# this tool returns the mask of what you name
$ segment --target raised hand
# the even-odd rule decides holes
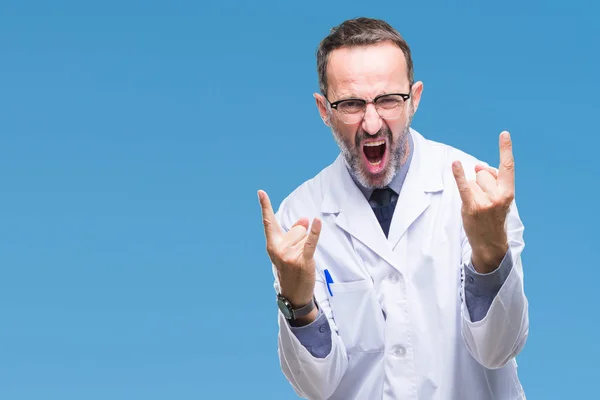
[[[500,155],[500,164],[497,172],[491,168],[480,165],[475,166],[476,181],[467,181],[461,164],[458,160],[453,163],[453,172],[460,194],[462,202],[462,216],[464,229],[472,249],[472,262],[476,270],[481,273],[488,273],[497,268],[508,250],[508,242],[505,224],[510,207],[514,198],[515,186],[514,162],[511,138],[507,131],[501,133],[499,141]]]
[[[309,222],[307,218],[302,218],[295,223],[288,232],[283,232],[276,219],[268,196],[266,192],[259,190],[258,195],[261,208],[266,241],[267,252],[278,273],[278,279],[282,295],[295,307],[300,307],[310,303],[313,297],[316,276],[314,256],[322,225],[319,219],[315,218],[308,233]]]

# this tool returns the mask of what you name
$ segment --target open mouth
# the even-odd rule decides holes
[[[363,144],[363,153],[365,157],[367,162],[367,166],[371,173],[376,173],[380,172],[383,168],[385,164],[386,158],[386,142],[383,138],[382,140],[368,142]]]

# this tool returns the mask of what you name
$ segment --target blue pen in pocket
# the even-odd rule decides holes
[[[325,269],[324,272],[326,280],[327,287],[329,292],[330,296],[333,296],[330,286],[330,284],[332,284],[334,283],[332,278],[331,275],[327,269]]]

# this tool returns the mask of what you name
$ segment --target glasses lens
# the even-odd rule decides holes
[[[347,100],[338,104],[338,110],[343,113],[346,114],[355,114],[360,113],[364,109],[365,103],[364,101],[356,100]]]
[[[340,118],[344,123],[350,124],[355,123],[361,120],[364,116],[365,102],[360,100],[355,100],[351,99],[344,101],[340,102],[337,106],[337,110]]]
[[[397,118],[401,116],[404,109],[405,102],[402,96],[396,95],[389,95],[381,97],[377,100],[376,105],[378,111],[381,117],[387,119],[393,119]]]
[[[339,113],[339,116],[342,121],[343,122],[347,124],[353,124],[358,122],[362,120],[364,116],[364,114],[362,111],[354,114],[347,114]]]

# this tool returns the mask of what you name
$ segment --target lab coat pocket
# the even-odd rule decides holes
[[[330,283],[331,292],[330,303],[334,320],[348,353],[359,352],[378,352],[384,350],[384,318],[371,279],[343,283]]]

